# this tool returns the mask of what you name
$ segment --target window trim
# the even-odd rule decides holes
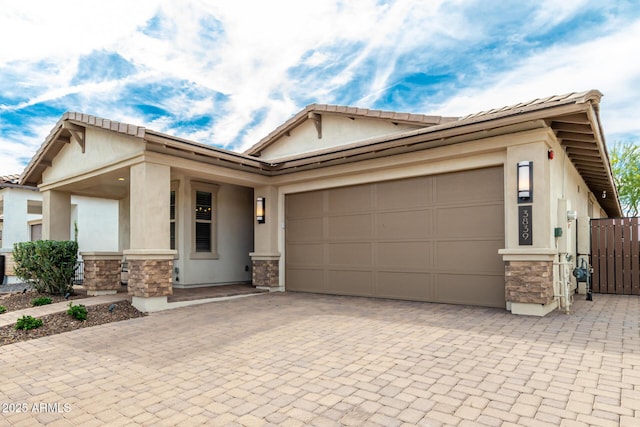
[[[217,232],[218,218],[217,195],[219,190],[219,186],[215,184],[196,182],[191,182],[191,200],[190,204],[191,216],[191,250],[190,259],[219,259],[219,256],[217,248]],[[212,215],[210,231],[211,250],[207,252],[198,252],[196,249],[196,214],[195,209],[197,192],[206,192],[211,194],[211,199]]]
[[[29,241],[36,241],[34,240],[33,239],[33,227],[38,225],[41,226],[41,237],[42,235],[42,227],[43,223],[42,219],[36,219],[38,220],[34,220],[28,221],[29,237]],[[42,240],[42,236],[41,239],[39,240]]]
[[[172,181],[170,185],[170,195],[172,191],[175,193],[175,208],[174,212],[175,216],[174,219],[171,219],[171,212],[170,214],[169,219],[170,225],[173,221],[174,225],[175,243],[175,247],[176,248],[172,249],[177,251],[176,258],[173,259],[179,259],[181,245],[180,244],[180,193],[179,191],[180,185],[179,181]]]

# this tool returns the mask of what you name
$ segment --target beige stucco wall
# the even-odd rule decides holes
[[[261,159],[271,159],[319,150],[355,142],[379,136],[391,134],[418,128],[418,126],[405,124],[394,124],[387,121],[359,118],[352,119],[343,116],[327,114],[322,114],[322,138],[318,138],[317,130],[312,120],[307,120],[299,126],[290,131],[290,136],[283,136],[261,152]]]
[[[142,140],[131,136],[90,127],[85,129],[85,154],[80,145],[72,138],[70,143],[64,146],[52,161],[52,167],[47,168],[43,173],[43,182],[50,183],[66,178],[72,177],[104,167],[132,157],[143,152],[144,144]]]

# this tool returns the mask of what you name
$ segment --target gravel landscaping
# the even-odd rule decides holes
[[[77,329],[144,316],[144,314],[136,309],[127,301],[116,302],[110,312],[110,304],[106,304],[91,306],[87,306],[87,319],[83,321],[76,320],[64,311],[53,314],[38,316],[44,323],[42,327],[25,331],[15,329],[15,325],[0,327],[0,346],[61,333]],[[51,297],[53,303],[67,301],[63,296],[55,295],[45,295],[28,290],[24,292],[16,292],[0,294],[0,306],[4,306],[8,312],[32,307],[32,299],[43,296]],[[82,304],[82,299],[88,297],[84,291],[76,291],[73,295],[69,296],[68,301],[74,301],[74,305]]]

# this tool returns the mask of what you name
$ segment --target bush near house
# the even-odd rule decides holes
[[[31,302],[33,307],[34,306],[40,306],[47,305],[52,303],[52,299],[49,297],[37,297],[39,298],[34,298]]]
[[[85,306],[81,304],[79,305],[75,305],[75,307],[71,301],[69,304],[69,309],[67,310],[67,314],[68,314],[78,320],[79,320],[83,321],[87,319],[87,314],[88,312]]]
[[[15,264],[15,275],[33,287],[36,291],[43,293],[64,295],[72,290],[72,281],[76,264],[78,245],[76,241],[64,241],[43,240],[31,242],[23,242],[14,244],[13,253]]]
[[[26,330],[35,329],[40,327],[44,324],[42,320],[28,315],[26,315],[16,321],[15,330]]]

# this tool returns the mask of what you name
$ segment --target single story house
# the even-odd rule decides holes
[[[329,105],[309,105],[242,154],[191,141],[133,125],[69,111],[60,118],[21,176],[20,184],[39,188],[43,196],[43,238],[68,239],[72,195],[114,199],[119,203],[119,251],[84,253],[86,285],[102,292],[114,292],[122,256],[129,262],[129,289],[134,305],[147,312],[165,308],[173,288],[242,282],[273,289],[499,307],[517,314],[542,315],[570,304],[576,284],[569,271],[588,252],[589,218],[622,215],[608,158],[599,113],[601,93],[594,90],[539,99],[459,118],[411,114]]]
[[[4,263],[3,278],[0,283],[15,283],[20,280],[14,275],[12,250],[14,243],[38,240],[42,238],[42,226],[43,220],[42,195],[36,186],[19,185],[19,175],[0,176],[0,257]],[[110,199],[102,199],[73,195],[70,201],[69,231],[71,238],[75,237],[76,229],[79,247],[81,251],[116,251],[118,247],[118,202]]]

